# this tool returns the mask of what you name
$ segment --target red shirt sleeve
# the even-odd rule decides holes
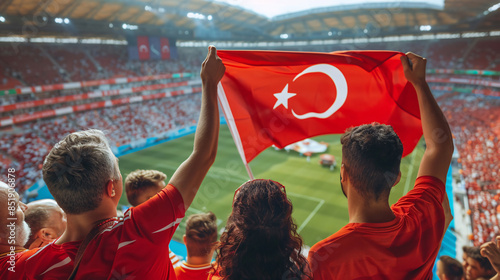
[[[125,214],[124,221],[124,225],[127,230],[136,231],[139,236],[151,240],[157,245],[164,243],[168,245],[178,225],[184,216],[185,212],[184,203],[181,195],[177,189],[169,183],[167,186],[150,199],[138,206],[130,208],[129,212]]]
[[[443,182],[437,178],[430,176],[421,176],[416,179],[414,188],[401,198],[392,206],[392,210],[396,213],[402,214],[406,214],[413,210],[418,210],[426,212],[432,209],[425,209],[430,207],[443,213],[442,203],[445,193],[445,186]]]
[[[444,232],[445,217],[442,203],[445,195],[446,195],[444,182],[434,177],[428,176],[422,176],[416,179],[414,189],[409,192],[391,207],[395,214],[399,215],[406,216],[406,219],[412,220],[415,225],[421,225],[414,229],[419,232],[420,240],[427,246],[420,246],[419,250],[422,256],[430,256],[435,258],[435,254],[439,248]],[[435,249],[434,253],[429,252]]]

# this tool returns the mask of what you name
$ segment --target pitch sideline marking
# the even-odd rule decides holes
[[[291,192],[287,192],[287,195],[289,195],[302,198],[307,199],[318,202],[318,204],[315,208],[304,221],[298,229],[296,233],[300,233],[305,227],[313,217],[314,217],[321,207],[325,202],[325,200],[301,194]],[[242,182],[236,178],[234,178],[230,176],[222,176],[215,174],[211,174],[210,172],[205,175],[210,177],[224,179],[241,184]],[[164,164],[165,167],[176,170],[176,168],[171,166],[167,164],[167,165]],[[202,211],[194,208],[190,207],[194,212],[198,211],[198,213],[202,213]],[[218,173],[214,170],[213,171],[214,173]],[[218,218],[218,225],[220,224]]]
[[[297,233],[300,234],[300,233],[305,227],[313,217],[314,217],[321,207],[325,202],[324,200],[321,200],[314,210],[310,213],[310,214],[297,230]]]

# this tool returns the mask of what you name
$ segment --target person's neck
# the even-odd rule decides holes
[[[212,255],[214,254],[209,254],[211,255],[200,257],[202,256],[188,256],[186,260],[186,263],[190,265],[203,265],[210,264],[212,259]]]
[[[357,193],[351,192],[348,197],[348,201],[349,223],[382,223],[389,222],[394,220],[395,216],[392,210],[389,205],[388,198],[379,198],[378,200],[370,199],[365,198]]]
[[[49,244],[54,240],[44,240],[40,238],[36,238],[30,245],[28,249],[30,250],[32,249],[44,247],[45,245]]]
[[[117,213],[115,207],[105,207],[101,202],[101,206],[94,210],[88,211],[84,213],[80,214],[67,214],[67,226],[65,231],[60,238],[55,241],[55,245],[56,244],[60,245],[67,242],[82,241],[88,234],[91,230],[101,222],[107,219],[111,218],[116,217]]]

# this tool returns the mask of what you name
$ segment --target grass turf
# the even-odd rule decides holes
[[[305,157],[293,151],[288,152],[269,148],[263,152],[250,163],[255,178],[263,178],[276,180],[285,185],[287,193],[294,206],[293,216],[306,245],[310,246],[334,233],[348,222],[347,201],[340,188],[338,167],[332,171],[327,167],[319,166],[319,155],[313,155],[308,163]],[[231,210],[231,206],[234,190],[244,182],[249,179],[226,124],[220,127],[219,147],[216,160],[205,178],[193,203],[186,213],[186,217],[194,213],[210,211],[214,212],[218,218],[219,230],[223,227]],[[194,138],[193,134],[120,157],[119,165],[124,179],[132,171],[138,169],[154,169],[164,172],[170,177],[178,167],[191,153]],[[390,200],[391,204],[395,203],[401,196],[413,187],[424,148],[420,143],[412,154],[402,159],[401,169],[402,177],[399,184],[392,189]],[[341,154],[340,135],[326,135],[313,138],[316,140],[328,142],[329,146],[326,153],[333,154],[340,164]],[[181,241],[185,226],[183,220],[174,236],[174,240]],[[119,204],[128,205],[125,192]]]

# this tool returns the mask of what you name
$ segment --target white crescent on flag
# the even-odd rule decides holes
[[[331,116],[339,109],[340,109],[345,102],[347,98],[348,88],[346,80],[343,74],[337,67],[327,64],[317,64],[307,68],[296,76],[293,80],[294,81],[306,74],[313,73],[322,73],[326,75],[334,82],[337,92],[337,96],[334,102],[324,113],[309,112],[301,115],[297,114],[292,108],[292,113],[296,119],[320,118],[323,119],[327,118]],[[288,99],[296,95],[296,93],[288,93],[288,83],[281,93],[274,94],[277,99],[273,109],[281,105],[288,109]]]
[[[144,45],[140,45],[139,48],[139,52],[147,52],[149,51],[147,46],[143,44]]]

